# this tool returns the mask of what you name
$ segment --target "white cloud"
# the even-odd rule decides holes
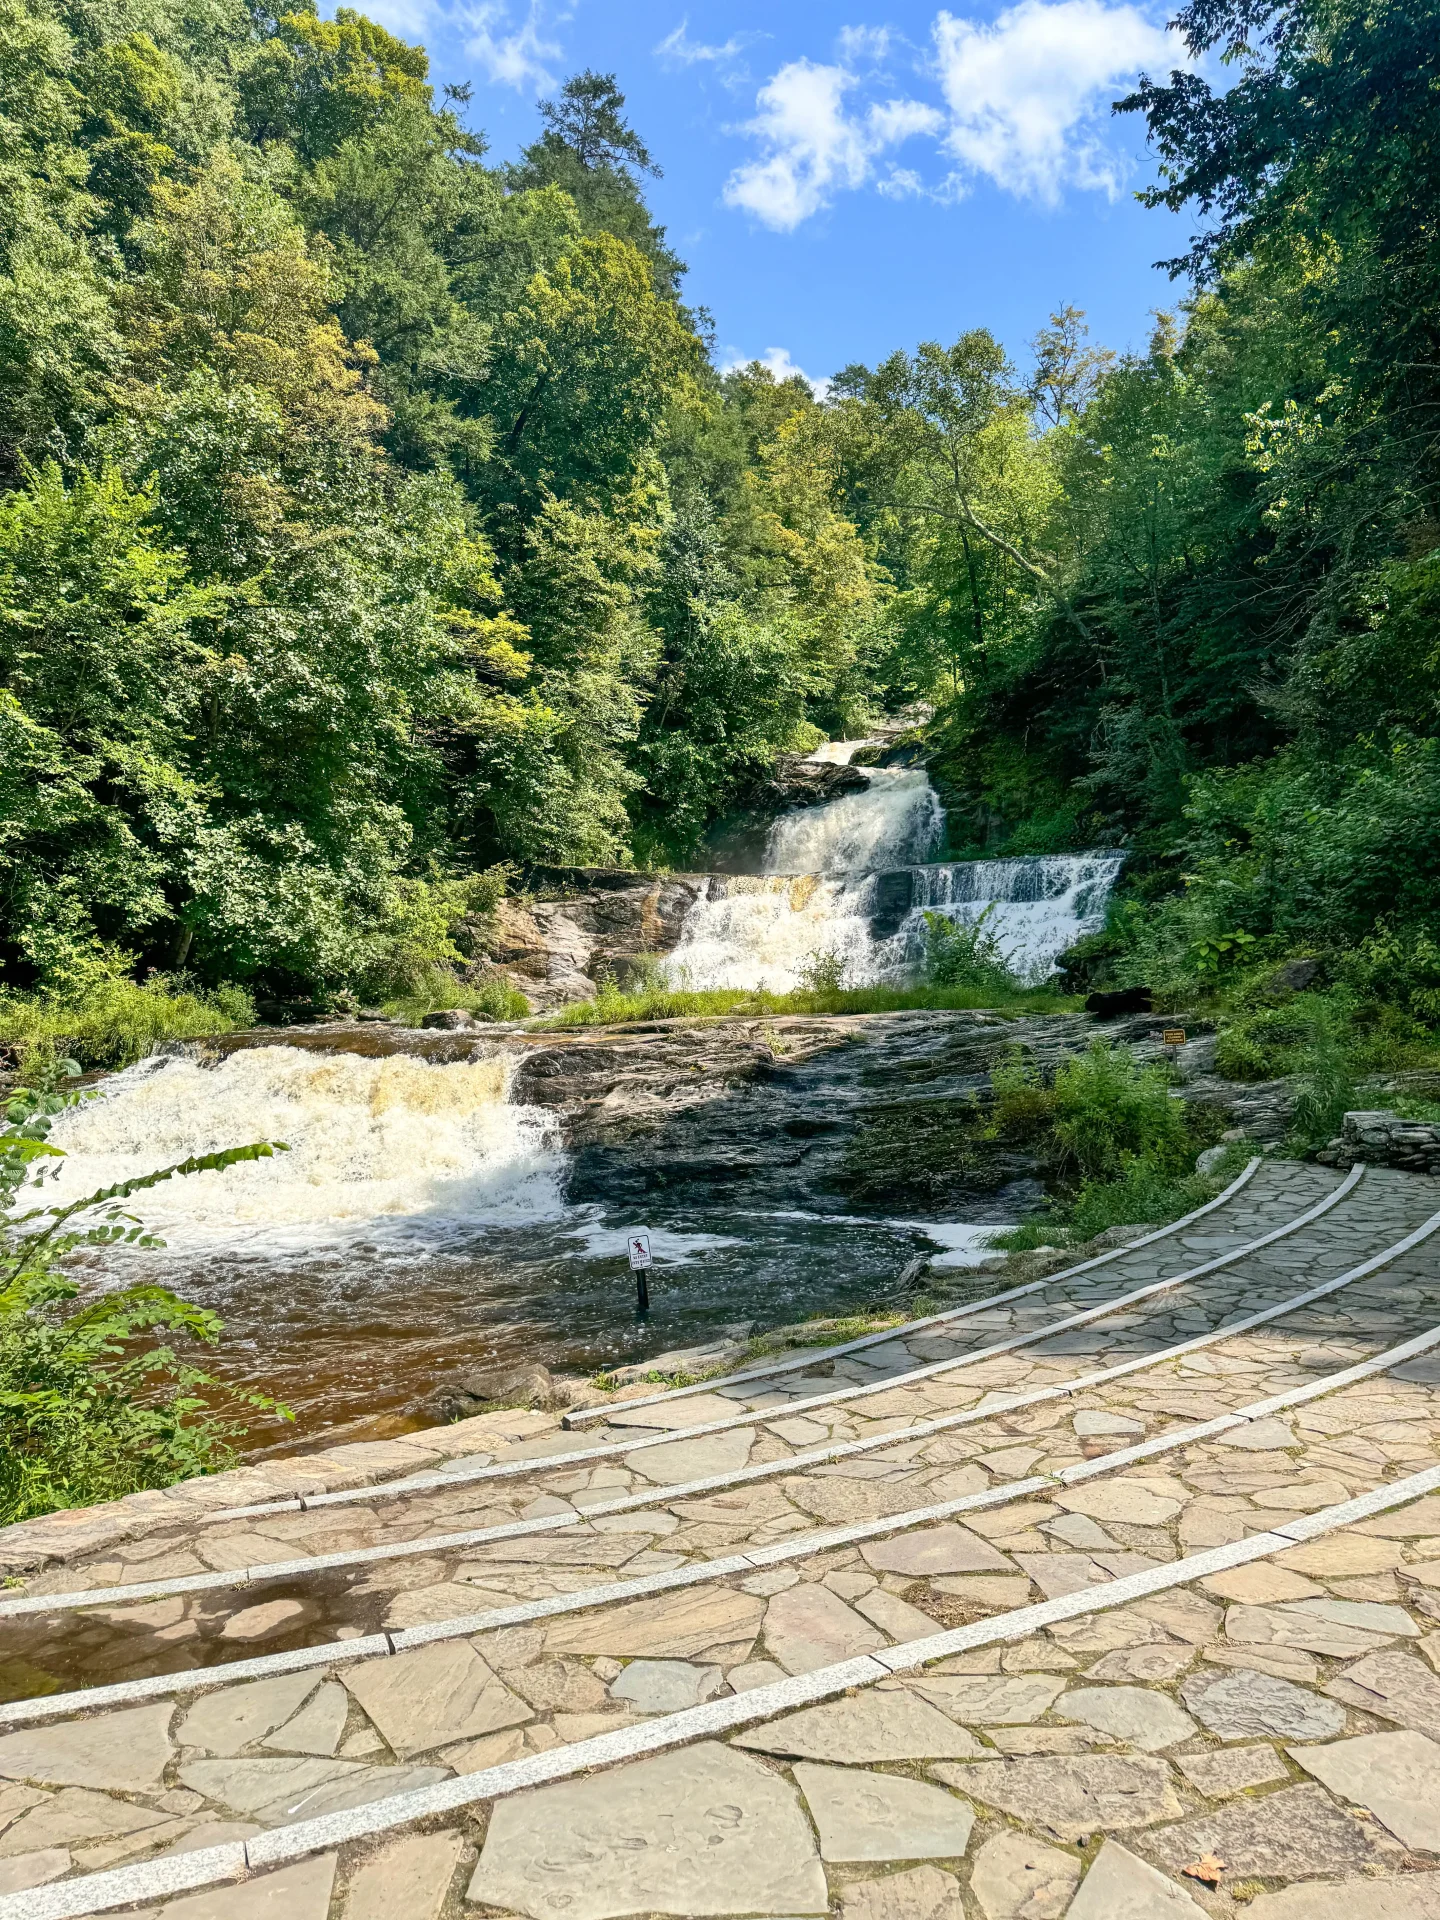
[[[467,34],[465,51],[481,64],[489,81],[523,90],[554,88],[557,77],[550,63],[559,59],[562,49],[558,42],[545,38],[540,0],[532,0],[521,23],[514,27],[507,0],[482,0],[461,10],[460,18]]]
[[[1015,195],[1055,205],[1066,187],[1117,193],[1125,162],[1104,140],[1111,102],[1142,68],[1164,71],[1182,60],[1179,43],[1133,0],[1020,0],[986,23],[939,11],[932,28],[934,58],[923,73],[943,98],[943,109],[918,98],[866,98],[882,76],[857,69],[894,51],[887,29],[845,28],[839,36],[839,58],[831,65],[801,57],[782,66],[758,91],[756,116],[741,128],[758,150],[728,178],[723,199],[779,231],[790,231],[830,204],[838,193],[867,186],[894,199],[923,193],[946,203],[962,198],[978,175]],[[946,171],[935,183],[886,157],[890,150],[921,136],[934,140]]]
[[[786,348],[770,347],[760,354],[747,355],[733,351],[722,360],[720,372],[725,374],[747,366],[757,360],[769,370],[778,382],[798,376],[810,386],[817,399],[825,399],[832,383],[826,378],[814,379],[794,362]]]
[[[889,172],[876,181],[875,189],[881,196],[897,199],[924,196],[926,189],[922,176],[915,170],[891,166]]]
[[[702,63],[723,63],[734,58],[756,40],[767,36],[756,34],[744,34],[733,36],[719,46],[691,41],[688,36],[688,16],[654,48],[655,55],[668,63],[676,62],[687,65]]]
[[[951,121],[945,145],[967,170],[984,175],[1015,195],[1054,204],[1067,184],[1116,194],[1122,173],[1118,157],[1101,143],[1100,128],[1114,95],[1142,68],[1167,68],[1179,59],[1177,44],[1133,4],[1108,5],[1105,0],[1021,0],[987,26],[940,12],[934,26],[937,66]]]
[[[759,114],[744,129],[761,143],[762,156],[735,169],[725,187],[726,203],[746,209],[769,226],[787,232],[828,204],[836,188],[860,188],[870,175],[873,159],[883,148],[921,131],[938,132],[944,121],[935,109],[913,101],[888,101],[852,118],[845,109],[845,95],[857,85],[856,75],[844,66],[818,64],[803,58],[785,65],[758,93]]]
[[[847,27],[841,29],[836,40],[841,59],[849,63],[872,61],[878,63],[885,59],[890,49],[892,36],[889,28]]]
[[[421,40],[429,30],[433,17],[433,7],[428,0],[367,0],[366,14],[393,33],[412,41]]]

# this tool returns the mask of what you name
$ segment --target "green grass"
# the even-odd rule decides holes
[[[84,1069],[125,1067],[150,1053],[163,1042],[228,1032],[255,1023],[255,1009],[249,994],[233,985],[205,992],[154,974],[144,985],[125,978],[104,979],[75,1001],[0,992],[0,1059],[25,1073],[59,1057],[71,1057]]]
[[[522,993],[502,982],[491,982],[479,987],[464,984],[448,971],[434,968],[404,992],[382,1001],[381,1010],[398,1021],[416,1026],[427,1013],[451,1009],[460,1009],[489,1021],[512,1021],[525,1018],[530,1012],[530,1005]]]
[[[532,1023],[539,1030],[644,1022],[666,1019],[874,1013],[914,1009],[987,1010],[1018,1014],[1075,1011],[1080,1003],[1043,987],[999,993],[972,987],[921,986],[909,989],[869,988],[805,990],[779,995],[762,989],[723,989],[693,990],[649,988],[639,992],[602,991],[594,1000],[576,1003]]]

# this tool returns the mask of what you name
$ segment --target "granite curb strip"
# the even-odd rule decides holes
[[[1440,1344],[1439,1326],[1333,1374],[1198,1424],[1180,1428],[1048,1475],[1035,1475],[927,1507],[812,1533],[797,1539],[656,1574],[395,1631],[204,1668],[0,1705],[0,1727],[32,1724],[72,1713],[215,1689],[246,1680],[382,1657],[445,1641],[700,1584],[992,1508],[1058,1485],[1073,1485],[1245,1425],[1273,1413],[1307,1403],[1402,1364]],[[1439,1212],[1395,1247],[1323,1287],[1333,1292],[1424,1240],[1440,1226]],[[1244,1329],[1298,1310],[1293,1299],[1258,1313],[1237,1327]],[[1227,1326],[1159,1356],[1161,1360],[1235,1333],[1236,1326]],[[1041,1389],[1036,1397],[1066,1397],[1071,1387]],[[1125,1373],[1138,1370],[1133,1362],[1111,1371]],[[1309,1305],[1311,1294],[1297,1297]]]
[[[692,1385],[615,1403],[628,1412],[671,1402],[727,1386],[779,1376],[896,1339],[902,1339],[932,1326],[960,1319],[1081,1274],[1174,1235],[1223,1206],[1249,1183],[1263,1162],[1258,1156],[1251,1158],[1238,1177],[1207,1204],[1150,1233],[1049,1276],[1004,1293],[822,1349],[809,1349],[801,1356],[696,1382]],[[607,1417],[612,1408],[600,1405],[568,1412],[559,1423],[567,1431]]]
[[[909,1369],[893,1376],[791,1401],[779,1409],[746,1409],[721,1420],[646,1434],[576,1451],[541,1457],[543,1470],[555,1470],[673,1443],[678,1438],[693,1440],[778,1417],[793,1418],[815,1408],[876,1396],[915,1382],[969,1367],[991,1358],[1032,1345],[1218,1271],[1304,1229],[1351,1195],[1366,1169],[1360,1164],[1332,1191],[1301,1214],[1242,1246],[1174,1276],[1150,1281],[1107,1302],[965,1354]],[[537,1471],[536,1457],[451,1472],[433,1471],[377,1486],[302,1497],[276,1505],[223,1510],[201,1516],[202,1524],[287,1511],[306,1510],[525,1475]],[[974,1304],[973,1311],[1004,1304],[1020,1295],[1021,1289]],[[1068,1276],[1061,1274],[1030,1285],[1026,1292],[1052,1285]]]
[[[1023,1639],[1060,1621],[1111,1608],[1266,1557],[1354,1522],[1402,1506],[1440,1487],[1440,1467],[1433,1467],[1276,1529],[1071,1594],[886,1649],[624,1729],[329,1815],[274,1828],[243,1843],[91,1875],[0,1898],[0,1920],[71,1920],[191,1889],[233,1882],[262,1866],[271,1866],[545,1784],[737,1729],[955,1654],[990,1644]]]

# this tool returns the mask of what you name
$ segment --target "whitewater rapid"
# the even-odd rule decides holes
[[[64,1201],[186,1158],[262,1140],[287,1142],[290,1151],[262,1160],[165,1182],[133,1202],[147,1224],[175,1248],[338,1244],[378,1226],[512,1224],[562,1217],[565,1158],[551,1114],[509,1100],[514,1061],[502,1056],[440,1066],[403,1055],[375,1058],[274,1045],[236,1051],[215,1065],[184,1057],[153,1057],[109,1078],[99,1095],[59,1119],[51,1137],[68,1155],[46,1197]]]

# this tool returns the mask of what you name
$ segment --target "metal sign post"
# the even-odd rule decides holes
[[[637,1311],[643,1315],[649,1312],[648,1271],[653,1263],[649,1230],[635,1230],[628,1236],[627,1245],[629,1264],[636,1277],[637,1297]]]

